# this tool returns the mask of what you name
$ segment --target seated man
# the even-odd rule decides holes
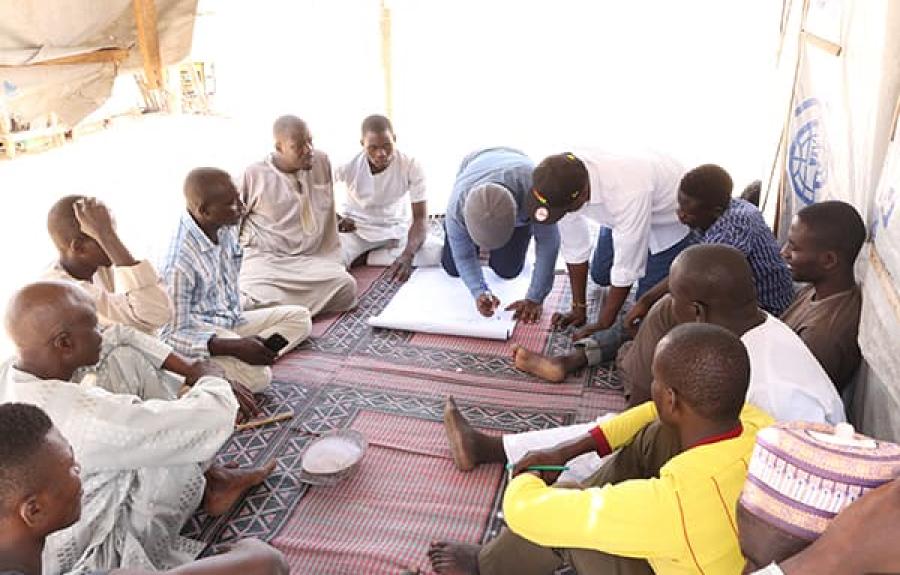
[[[117,324],[124,324],[148,333],[154,333],[171,319],[172,307],[165,286],[150,263],[134,259],[117,234],[109,211],[105,205],[95,199],[82,196],[66,196],[55,203],[49,212],[47,224],[49,233],[59,253],[59,260],[44,274],[44,279],[72,281],[82,286],[95,301],[101,327]]]
[[[526,197],[531,194],[533,163],[525,154],[515,149],[498,147],[473,152],[462,161],[447,208],[445,223],[446,237],[442,255],[442,266],[449,275],[461,278],[475,300],[476,308],[483,316],[490,317],[501,303],[491,291],[483,275],[479,258],[479,248],[490,251],[489,266],[501,278],[515,278],[522,272],[531,236],[535,238],[536,262],[525,298],[509,304],[505,309],[514,311],[514,317],[526,323],[536,322],[541,317],[543,301],[552,289],[554,269],[559,247],[559,235],[555,225],[535,225],[526,205]]]
[[[147,399],[141,396],[144,381],[119,382],[126,390],[131,383],[132,393],[112,393],[102,388],[72,381],[79,369],[96,364],[100,359],[102,342],[92,301],[80,287],[64,282],[45,282],[28,285],[12,297],[6,315],[6,328],[17,350],[17,356],[0,367],[0,403],[21,402],[41,407],[70,442],[83,474],[83,499],[86,504],[79,522],[49,537],[44,553],[44,569],[50,573],[111,569],[123,565],[156,570],[167,569],[194,559],[204,546],[180,537],[182,526],[201,503],[210,515],[220,515],[232,507],[247,489],[262,482],[274,468],[274,461],[259,469],[243,470],[210,464],[210,460],[232,433],[238,405],[228,383],[219,377],[204,375],[178,400]]]
[[[174,320],[163,328],[161,336],[179,352],[193,358],[210,358],[224,369],[227,378],[240,383],[255,393],[264,389],[272,382],[271,366],[278,357],[306,339],[311,330],[310,312],[302,306],[286,305],[243,312],[238,280],[241,267],[241,253],[234,229],[245,209],[227,172],[213,168],[198,168],[188,174],[184,187],[187,209],[182,215],[177,232],[171,243],[163,270],[175,309]]]
[[[282,116],[274,124],[275,153],[247,168],[239,184],[240,197],[248,209],[240,229],[240,242],[246,252],[240,278],[245,307],[251,309],[275,305],[297,305],[306,307],[314,317],[321,312],[337,312],[349,310],[356,305],[356,281],[345,269],[341,254],[334,203],[331,166],[328,157],[322,152],[313,150],[311,136],[305,122],[294,116]]]
[[[571,312],[554,314],[554,327],[581,326],[587,321],[586,284],[592,245],[589,221],[602,226],[589,270],[594,283],[609,287],[597,320],[576,331],[573,336],[584,347],[612,356],[623,341],[620,314],[633,284],[637,283],[637,298],[667,276],[672,260],[694,241],[689,229],[679,221],[676,213],[678,184],[684,171],[678,161],[660,154],[649,153],[638,156],[622,156],[595,150],[586,150],[580,153],[564,153],[545,158],[534,171],[534,189],[529,196],[529,212],[541,223],[548,224],[559,221],[562,252],[567,265],[572,295]]]
[[[773,421],[768,415],[744,401],[750,377],[750,363],[745,347],[735,335],[720,326],[696,323],[676,327],[660,341],[654,357],[653,400],[629,410],[574,439],[547,450],[530,453],[516,465],[504,496],[503,514],[509,528],[483,547],[438,542],[429,549],[431,564],[437,573],[457,575],[527,574],[550,575],[567,563],[578,573],[674,574],[679,573],[738,573],[744,563],[734,525],[734,508],[747,474],[746,463],[752,452],[756,433]],[[616,452],[586,486],[550,486],[558,473],[532,472],[531,466],[563,465],[575,456],[592,451],[605,455]]]
[[[375,250],[384,250],[396,256],[389,270],[390,277],[403,282],[411,275],[413,266],[437,265],[440,257],[440,243],[428,236],[425,176],[419,162],[395,148],[396,138],[390,120],[382,115],[372,115],[363,120],[361,142],[363,149],[348,163],[334,170],[335,181],[346,187],[346,202],[338,223],[339,236],[344,263],[348,267],[364,261],[363,257]]]
[[[681,222],[699,232],[699,243],[731,245],[741,251],[747,258],[752,269],[760,309],[778,317],[793,301],[794,294],[791,274],[780,252],[776,239],[757,208],[743,200],[730,197],[734,185],[728,173],[718,165],[706,164],[689,171],[681,180],[678,193],[678,216]],[[624,320],[626,328],[636,329],[638,322],[644,318],[652,305],[668,292],[668,278],[664,278],[659,284],[639,298]]]
[[[677,257],[671,268],[670,281],[671,292],[653,306],[630,349],[620,355],[619,368],[629,406],[638,405],[651,398],[652,354],[659,340],[676,325],[698,321],[719,325],[739,336],[748,350],[752,369],[747,401],[766,411],[779,421],[808,421],[834,424],[845,420],[843,404],[828,376],[798,336],[776,318],[761,311],[757,306],[752,272],[746,259],[737,249],[722,245],[700,245],[690,247]],[[467,470],[479,463],[516,461],[529,450],[551,445],[583,432],[586,424],[493,437],[477,432],[466,423],[451,400],[445,410],[445,422],[454,459],[460,469]],[[579,351],[561,358],[549,358],[519,349],[516,353],[518,366],[545,376],[562,377],[569,366],[584,365],[585,355]],[[600,462],[593,457],[593,461],[581,462],[589,470]]]
[[[855,281],[854,264],[866,237],[866,230],[862,219],[852,205],[838,201],[825,201],[805,207],[796,214],[789,230],[788,239],[782,252],[796,281],[810,283],[798,293],[795,301],[782,315],[781,319],[799,335],[822,365],[840,391],[845,389],[861,362],[861,352],[857,342],[862,302],[861,292]]]
[[[69,443],[40,408],[24,403],[0,403],[0,459],[5,463],[0,470],[0,572],[12,575],[42,575],[42,552],[47,538],[55,532],[70,527],[80,519],[82,508],[82,487],[80,466]],[[208,574],[229,575],[287,575],[287,566],[280,552],[258,540],[248,539],[235,543],[228,552],[162,572],[168,575]],[[120,575],[149,575],[155,571],[140,569],[115,569],[109,573]],[[104,574],[108,571],[94,571]]]
[[[828,527],[820,538],[795,555],[754,573],[754,575],[865,575],[877,573],[900,573],[900,548],[897,544],[896,535],[897,526],[900,522],[900,477],[866,494],[839,514]]]

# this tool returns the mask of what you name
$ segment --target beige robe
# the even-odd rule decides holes
[[[45,271],[42,279],[74,282],[85,289],[95,302],[99,324],[104,328],[117,324],[122,324],[147,333],[153,333],[171,320],[173,308],[164,284],[151,263],[141,260],[135,266],[126,266],[100,267],[90,281],[82,280],[73,277],[57,262]]]
[[[250,309],[285,304],[306,306],[313,316],[323,311],[342,311],[352,308],[356,302],[356,282],[343,266],[337,230],[330,162],[325,154],[317,151],[314,156],[312,168],[291,174],[284,173],[275,168],[270,157],[247,168],[238,188],[249,212],[241,224],[240,241],[245,250],[240,276],[240,285],[245,309]]]

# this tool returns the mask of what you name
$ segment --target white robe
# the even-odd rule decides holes
[[[356,304],[356,282],[343,266],[338,238],[330,162],[323,153],[316,151],[311,169],[286,174],[275,168],[270,157],[247,168],[239,185],[240,196],[249,210],[241,225],[240,241],[245,250],[240,275],[240,284],[245,310],[276,305],[300,305],[308,308],[312,316],[324,311],[346,311]]]
[[[159,570],[168,569],[195,559],[204,545],[180,536],[179,531],[201,502],[205,485],[204,468],[232,433],[238,404],[226,380],[204,376],[181,400],[147,399],[153,396],[168,396],[177,378],[157,368],[168,353],[167,346],[129,328],[118,326],[106,330],[101,364],[76,374],[83,383],[55,380],[43,380],[15,368],[13,358],[0,366],[0,402],[25,402],[42,408],[69,442],[82,469],[83,501],[82,517],[75,525],[49,536],[43,553],[44,573],[51,574],[113,569],[121,566]],[[100,385],[143,392],[146,396],[110,393]],[[118,378],[127,373],[137,378],[124,381]]]

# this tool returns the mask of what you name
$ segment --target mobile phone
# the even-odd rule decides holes
[[[276,353],[280,352],[289,342],[285,337],[278,333],[274,333],[264,340],[264,344],[267,348]]]

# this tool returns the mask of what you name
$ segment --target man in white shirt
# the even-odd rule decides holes
[[[752,271],[744,255],[738,249],[719,244],[704,244],[690,247],[679,255],[671,267],[670,293],[653,306],[630,349],[624,383],[629,406],[638,405],[650,399],[651,363],[656,344],[672,328],[681,323],[698,321],[717,324],[740,336],[747,349],[751,366],[751,378],[746,400],[781,421],[807,421],[834,424],[845,421],[844,406],[827,374],[800,338],[779,320],[758,308]],[[454,459],[461,470],[470,469],[479,463],[517,461],[529,451],[552,446],[586,433],[596,422],[516,434],[507,434],[500,438],[487,436],[472,429],[462,417],[452,400],[448,400],[444,417]],[[594,457],[573,464],[581,474],[596,470],[600,458]]]
[[[98,317],[102,328],[119,323],[152,334],[168,322],[172,315],[172,305],[165,286],[151,263],[136,260],[118,236],[110,213],[106,206],[95,198],[73,195],[60,198],[49,211],[47,223],[49,233],[59,253],[59,259],[45,273],[43,279],[70,281],[79,285],[89,293],[96,304]]]
[[[589,339],[590,334],[609,329],[613,350],[625,339],[619,315],[633,284],[637,283],[637,298],[668,275],[670,265],[676,256],[693,242],[690,229],[679,221],[677,214],[677,191],[684,169],[676,160],[654,152],[631,156],[617,155],[594,150],[560,154],[545,158],[534,170],[534,187],[529,198],[532,217],[536,222],[550,224],[559,221],[562,253],[567,265],[572,293],[572,311],[554,314],[553,325],[560,328],[584,326],[573,337],[588,347],[604,347],[604,338]],[[602,226],[590,266],[591,277],[595,283],[610,288],[596,321],[585,326],[587,318],[586,286],[593,239],[588,225],[591,221]]]
[[[390,119],[380,115],[373,115],[363,119],[360,142],[363,148],[351,161],[334,169],[334,181],[345,186],[346,200],[338,224],[339,237],[344,262],[349,268],[371,252],[380,251],[379,255],[393,258],[389,273],[392,278],[402,281],[408,279],[413,267],[438,265],[441,247],[437,241],[427,237],[427,213],[425,176],[420,164],[412,157],[395,148],[396,138]]]

